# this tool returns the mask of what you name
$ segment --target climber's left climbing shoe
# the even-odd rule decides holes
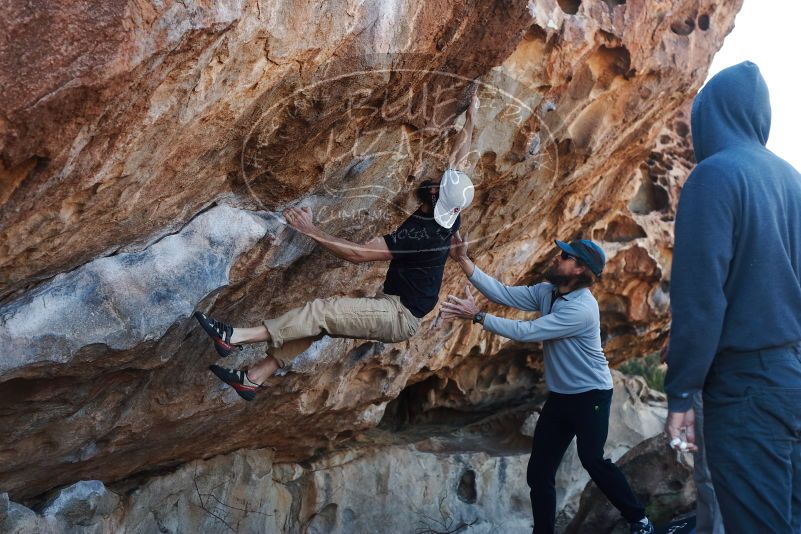
[[[200,312],[195,312],[193,316],[198,322],[204,330],[212,339],[216,350],[221,357],[226,357],[237,351],[242,350],[242,345],[235,345],[230,342],[233,331],[233,327],[213,319]]]

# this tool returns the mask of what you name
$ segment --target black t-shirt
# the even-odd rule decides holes
[[[391,233],[384,236],[385,241],[393,257],[387,272],[384,284],[384,293],[399,296],[402,304],[408,308],[416,317],[422,318],[436,306],[443,276],[444,266],[447,260],[452,235],[458,230],[461,221],[459,215],[451,229],[443,228],[430,216],[424,214],[418,210],[407,219],[401,226]]]

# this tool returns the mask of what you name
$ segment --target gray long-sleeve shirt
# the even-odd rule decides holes
[[[543,341],[545,378],[549,390],[557,393],[574,394],[596,389],[611,389],[613,385],[607,361],[601,346],[599,309],[595,298],[587,288],[578,289],[558,298],[552,303],[554,286],[548,282],[530,286],[506,286],[476,267],[469,280],[480,292],[493,302],[526,311],[540,311],[544,315],[534,320],[510,320],[487,314],[483,325],[486,330],[517,341],[526,342]]]

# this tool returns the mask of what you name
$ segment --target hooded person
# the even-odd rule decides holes
[[[669,410],[666,429],[673,443],[689,442],[689,449],[695,449],[693,395],[702,390],[706,453],[726,532],[801,532],[801,175],[789,164],[766,148],[771,118],[768,88],[755,63],[745,62],[721,71],[708,82],[694,100],[691,118],[693,143],[697,164],[682,189],[675,224],[675,238],[670,293],[672,318],[666,382]]]

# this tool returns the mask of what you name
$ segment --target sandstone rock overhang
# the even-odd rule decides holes
[[[458,395],[466,408],[510,401],[539,377],[539,351],[486,335],[468,325],[452,325],[394,346],[339,340],[321,342],[254,405],[243,405],[204,371],[214,355],[188,318],[193,309],[204,309],[237,324],[251,324],[316,296],[369,294],[380,287],[382,267],[344,265],[283,228],[274,213],[287,205],[313,205],[328,231],[359,241],[386,232],[402,219],[414,183],[439,172],[468,90],[475,79],[483,99],[474,145],[476,200],[463,219],[473,236],[472,252],[481,267],[513,284],[532,282],[549,256],[553,237],[592,236],[608,249],[612,270],[597,291],[601,302],[607,351],[612,362],[655,348],[665,336],[671,243],[670,223],[680,183],[692,163],[685,109],[741,4],[694,0],[672,2],[553,1],[396,3],[377,1],[341,5],[292,3],[274,11],[262,2],[179,3],[111,2],[99,8],[6,2],[0,9],[6,23],[0,55],[0,86],[6,100],[0,114],[0,338],[8,349],[0,365],[0,487],[19,500],[80,479],[112,480],[246,447],[274,447],[277,461],[302,459],[379,421],[388,402],[415,383],[449,383],[444,399]],[[461,289],[462,275],[449,268],[443,294]],[[233,364],[257,359],[256,347]],[[452,376],[463,360],[473,372]]]

